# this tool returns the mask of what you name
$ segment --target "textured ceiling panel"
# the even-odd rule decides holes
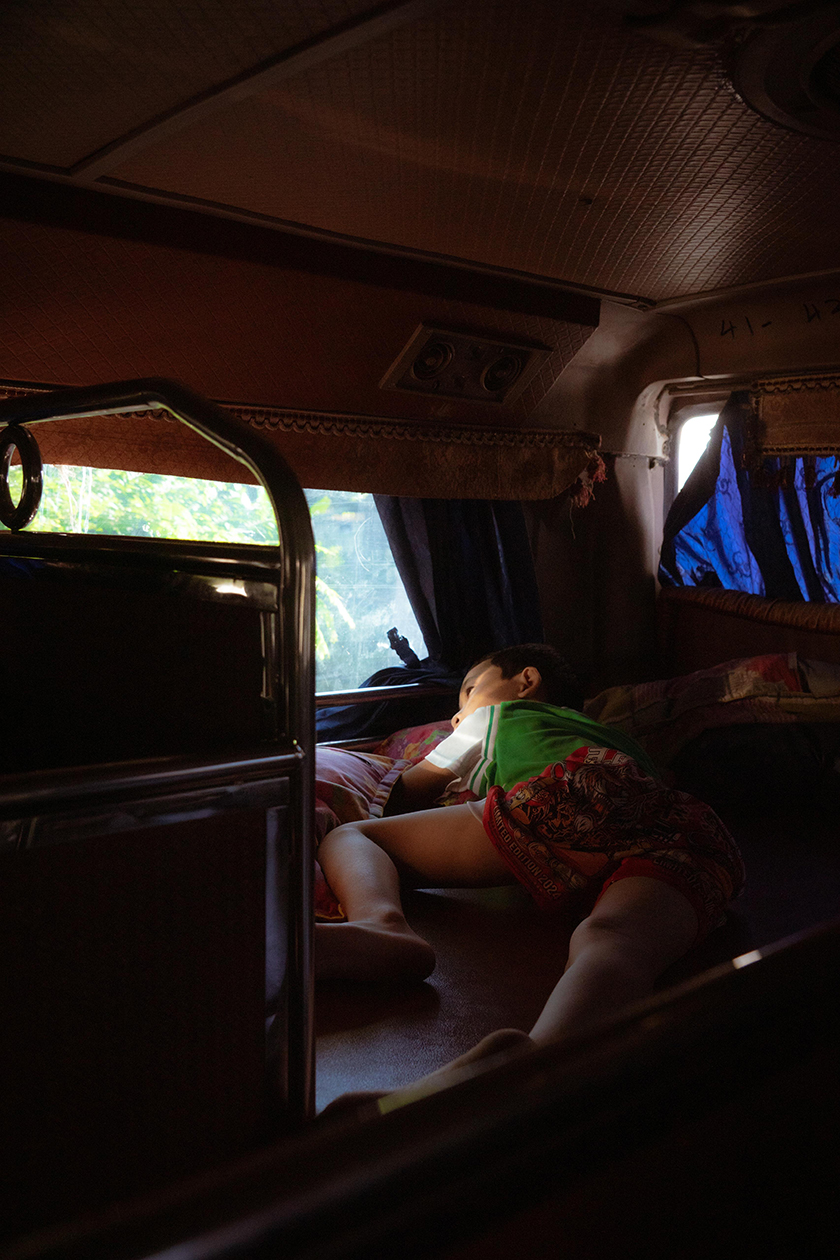
[[[146,0],[142,5],[125,0],[7,0],[0,8],[0,46],[3,50],[3,72],[0,78],[0,154],[65,168],[152,118],[373,6],[370,0],[209,0],[175,3],[171,0]]]
[[[522,425],[593,328],[541,315],[499,309],[466,300],[436,296],[234,256],[38,223],[0,220],[0,378],[72,385],[156,375],[178,378],[205,395],[221,400],[396,417]],[[379,388],[378,382],[421,322],[442,326],[461,326],[512,340],[534,340],[553,349],[538,375],[514,402],[503,406],[463,403]],[[469,295],[470,277],[463,272],[451,282]]]
[[[466,3],[377,39],[165,139],[109,172],[114,178],[359,237],[515,268],[609,291],[640,294],[654,300],[840,265],[840,237],[835,230],[840,152],[835,144],[784,131],[750,111],[724,82],[716,50],[677,49],[630,32],[614,12],[578,4],[525,0],[520,3]]]
[[[840,149],[836,143],[785,130],[748,109],[725,80],[723,45],[674,46],[630,29],[620,11],[622,0],[584,5],[577,0],[406,0],[375,5],[369,0],[146,0],[18,0],[0,7],[0,161],[54,170],[100,152],[74,179],[103,180],[114,190],[189,201],[223,213],[259,215],[269,221],[539,275],[564,283],[654,301],[840,267],[836,206],[840,197]],[[266,85],[264,62],[317,35],[323,59],[293,59]],[[250,71],[254,81],[208,99],[194,99]],[[728,13],[750,8],[721,2]],[[177,111],[159,126],[161,111]]]

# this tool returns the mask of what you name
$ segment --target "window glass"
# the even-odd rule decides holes
[[[41,505],[30,529],[41,532],[63,532],[239,543],[277,543],[277,529],[266,493],[261,487],[154,474],[60,465],[44,465]],[[20,465],[11,469],[10,488],[15,474],[21,476]]]
[[[400,579],[371,494],[306,489],[305,493],[311,512],[317,557],[316,686],[319,691],[353,688],[379,669],[400,664],[387,639],[388,628],[397,627],[421,658],[427,652]],[[38,514],[29,529],[44,532],[70,532],[251,544],[277,543],[276,523],[267,495],[262,487],[153,474],[47,464],[43,469],[44,491]],[[21,466],[10,468],[9,485],[14,501],[20,496]]]
[[[305,493],[310,506],[317,551],[318,618],[316,679],[319,691],[353,688],[379,669],[401,664],[388,642],[387,630],[395,626],[421,658],[426,655],[425,645],[397,570],[371,494],[306,489]]]
[[[718,412],[710,412],[689,418],[680,425],[677,442],[677,491],[681,490],[707,446],[713,428],[718,418]]]

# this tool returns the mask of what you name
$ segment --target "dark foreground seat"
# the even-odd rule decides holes
[[[311,960],[312,780],[314,717],[312,674],[312,549],[306,500],[275,454],[266,458],[211,405],[168,382],[149,381],[68,393],[3,407],[0,419],[31,420],[156,401],[266,478],[278,517],[281,545],[253,547],[23,532],[0,533],[0,694],[3,744],[0,771],[0,1132],[0,1229],[9,1240],[208,1170],[296,1129],[312,1110]]]

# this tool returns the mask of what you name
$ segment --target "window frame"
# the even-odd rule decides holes
[[[664,511],[666,516],[678,494],[678,448],[680,431],[685,423],[698,416],[710,413],[715,410],[720,414],[731,392],[730,387],[726,389],[686,395],[673,394],[670,402],[666,424],[667,446],[667,461],[664,467]]]

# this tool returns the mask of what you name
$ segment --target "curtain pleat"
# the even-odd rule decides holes
[[[543,633],[537,584],[522,504],[500,501],[433,499],[421,500],[376,496],[375,500],[399,570],[426,642],[430,658],[456,672],[464,672],[483,654],[512,643],[540,641]]]
[[[733,393],[721,413],[705,453],[674,502],[665,523],[658,578],[664,586],[716,586],[786,601],[837,602],[840,595],[840,508],[836,456],[809,453],[768,456],[756,447],[753,437],[757,419],[750,395],[740,391]]]

